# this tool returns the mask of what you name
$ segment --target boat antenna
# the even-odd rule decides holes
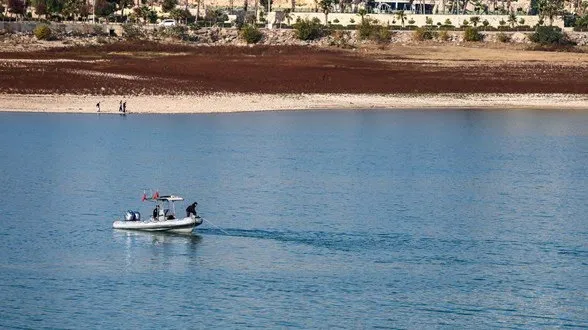
[[[228,232],[224,230],[220,227],[214,224],[208,220],[206,219],[201,217],[202,219],[211,225],[215,227],[225,234],[225,235],[230,236],[230,234]]]

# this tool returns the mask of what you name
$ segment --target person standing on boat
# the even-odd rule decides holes
[[[196,202],[195,202],[191,204],[186,208],[187,216],[187,217],[191,217],[191,215],[194,215],[194,217],[197,217],[196,208],[198,203]]]
[[[153,219],[156,220],[158,219],[159,213],[159,205],[156,205],[155,209],[153,211]]]

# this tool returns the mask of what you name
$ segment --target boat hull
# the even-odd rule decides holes
[[[113,229],[136,230],[142,231],[159,232],[190,233],[194,228],[202,223],[202,218],[198,217],[195,218],[187,217],[182,219],[165,220],[161,221],[115,221],[113,224]]]

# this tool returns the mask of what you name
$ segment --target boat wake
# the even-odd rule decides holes
[[[203,235],[218,235],[236,237],[259,239],[266,239],[289,243],[309,245],[315,247],[319,247],[341,251],[355,251],[359,248],[364,249],[379,249],[402,245],[407,243],[407,239],[406,235],[400,234],[378,234],[356,233],[346,233],[315,231],[305,232],[285,231],[251,230],[228,228],[223,229],[211,228],[200,228],[199,233]]]

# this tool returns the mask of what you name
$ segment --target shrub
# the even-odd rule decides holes
[[[568,39],[566,35],[562,31],[559,27],[551,26],[537,26],[534,33],[529,36],[529,38],[532,42],[537,43],[541,45],[573,45],[574,43]]]
[[[188,31],[188,27],[181,25],[175,25],[177,26],[173,26],[170,28],[166,29],[168,36],[179,40],[187,40],[188,36],[187,31]]]
[[[109,34],[105,31],[105,29],[102,25],[98,24],[94,24],[92,27],[93,33],[98,36],[105,36]]]
[[[475,28],[480,21],[480,17],[476,16],[474,16],[470,18],[470,21]]]
[[[510,42],[511,38],[511,36],[506,34],[502,32],[499,32],[496,36],[498,41],[503,42],[501,43],[506,43]]]
[[[419,41],[430,40],[434,38],[436,33],[429,28],[424,27],[420,27],[416,29],[415,29],[413,33],[413,39]]]
[[[46,25],[39,25],[33,30],[34,34],[38,40],[50,40],[52,35],[52,32],[50,28]]]
[[[351,39],[349,31],[343,31],[339,30],[332,33],[332,40],[330,44],[332,46],[334,46],[346,49],[354,48],[354,46],[349,43],[350,38]]]
[[[295,34],[298,39],[308,41],[317,39],[321,37],[325,34],[325,30],[318,19],[314,18],[316,19],[311,20],[307,19],[302,20],[298,20],[292,25],[295,30]]]
[[[391,32],[388,26],[379,25],[377,20],[370,18],[365,18],[362,23],[357,26],[357,31],[359,39],[365,40],[367,39],[375,41],[379,43],[385,43],[390,41],[391,36]]]
[[[392,35],[391,31],[390,31],[389,27],[385,26],[379,26],[375,34],[372,38],[372,40],[373,40],[380,44],[385,44],[390,42]]]
[[[578,18],[575,23],[575,30],[578,31],[588,29],[588,14],[587,14],[582,17]]]
[[[126,39],[133,40],[140,39],[144,37],[144,34],[142,30],[137,26],[133,24],[123,24],[122,26],[123,30],[123,34],[122,34]]]
[[[475,28],[471,27],[467,27],[464,31],[464,41],[470,41],[475,42],[484,40],[483,39],[483,35]]]
[[[241,38],[247,42],[247,44],[254,44],[259,42],[262,38],[263,37],[263,33],[256,27],[251,25],[246,25],[246,26],[242,28],[240,34]]]
[[[455,26],[451,25],[443,25],[439,27],[442,30],[451,30],[455,29]]]
[[[443,30],[438,33],[438,39],[443,41],[447,41],[451,39],[451,36],[448,31],[444,30]]]

